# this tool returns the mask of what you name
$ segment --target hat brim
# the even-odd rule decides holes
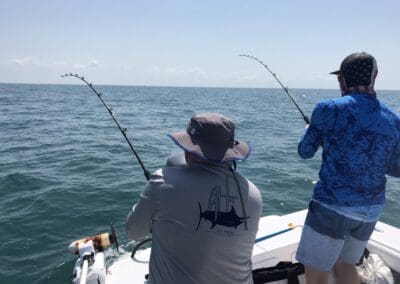
[[[341,73],[341,71],[339,70],[335,71],[334,71],[328,74],[336,75],[340,75]]]
[[[189,134],[185,131],[180,131],[168,135],[174,142],[174,143],[185,151],[193,154],[204,160],[221,163],[229,161],[240,160],[245,160],[249,157],[251,150],[250,146],[246,142],[240,141],[236,141],[232,147],[220,146],[213,145],[195,140],[191,138]]]

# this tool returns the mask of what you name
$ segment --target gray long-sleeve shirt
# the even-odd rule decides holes
[[[153,239],[150,263],[150,283],[247,283],[253,283],[251,271],[252,266],[251,261],[252,251],[260,217],[262,200],[259,190],[249,181],[236,172],[241,189],[247,217],[248,231],[244,225],[244,215],[236,183],[227,165],[217,165],[213,166],[197,164],[195,165],[167,166],[154,173],[137,203],[127,217],[126,226],[128,238],[136,240],[144,239],[151,231]]]

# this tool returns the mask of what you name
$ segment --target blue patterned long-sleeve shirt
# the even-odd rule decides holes
[[[320,179],[314,190],[313,199],[328,204],[340,206],[363,206],[383,204],[385,199],[385,189],[386,179],[385,174],[400,177],[400,120],[393,112],[375,97],[365,94],[349,94],[340,98],[322,101],[317,104],[312,114],[310,125],[301,139],[298,146],[298,153],[304,159],[312,158],[321,145],[323,149],[321,168],[319,174]]]

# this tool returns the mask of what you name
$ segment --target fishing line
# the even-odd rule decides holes
[[[310,124],[309,118],[307,117],[299,106],[296,102],[293,97],[290,93],[287,86],[286,88],[277,77],[276,74],[271,71],[270,68],[259,59],[253,56],[245,54],[239,54],[239,56],[243,57],[247,57],[252,59],[258,62],[266,68],[272,75],[280,85],[289,97],[296,107],[301,114],[303,119],[304,120],[306,124]]]
[[[97,96],[108,111],[114,121],[122,134],[129,145],[133,153],[140,165],[147,180],[148,181],[150,177],[150,172],[146,169],[144,165],[133,145],[128,138],[126,132],[127,134],[127,128],[122,128],[117,120],[113,114],[112,109],[112,108],[108,106],[105,102],[102,97],[102,94],[95,89],[92,84],[87,81],[83,76],[79,76],[78,74],[67,73],[63,75],[60,76],[63,77],[75,77],[79,79],[85,83]]]

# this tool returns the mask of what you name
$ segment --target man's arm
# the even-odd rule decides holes
[[[125,227],[127,234],[128,239],[135,240],[140,240],[144,238],[151,233],[151,229],[155,214],[156,208],[156,200],[155,187],[151,179],[150,181],[141,195],[139,201],[133,206],[132,210],[128,215],[126,221]],[[153,174],[152,178],[155,176]]]
[[[387,174],[391,176],[398,177],[400,177],[400,144],[398,143],[395,148],[392,155],[389,167]]]
[[[308,159],[312,158],[317,151],[319,146],[322,145],[323,134],[322,130],[323,128],[323,116],[326,111],[324,107],[319,103],[315,108],[312,114],[311,119],[310,125],[307,125],[304,135],[302,136],[298,145],[298,153],[300,157],[304,159]]]

